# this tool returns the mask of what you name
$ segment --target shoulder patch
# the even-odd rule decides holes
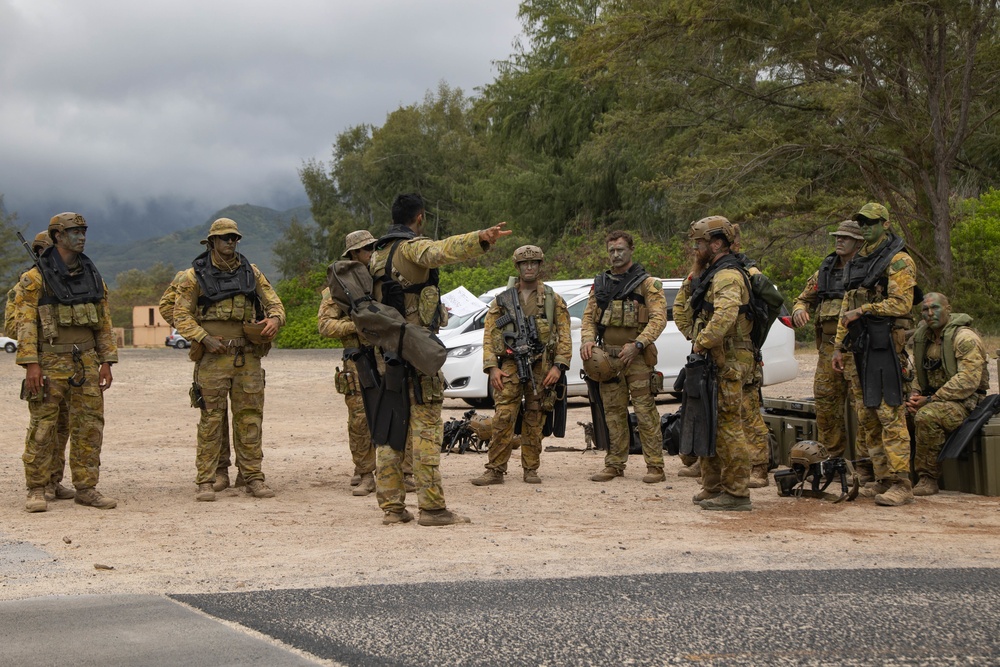
[[[662,284],[660,280],[656,279],[654,279],[653,285],[653,289],[659,291],[663,290],[662,289]]]
[[[904,259],[900,259],[893,262],[890,266],[890,271],[894,272],[898,272],[906,267],[907,263]]]

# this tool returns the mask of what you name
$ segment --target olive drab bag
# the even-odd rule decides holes
[[[439,338],[427,329],[406,322],[398,310],[375,300],[372,296],[373,280],[366,266],[358,261],[341,260],[330,264],[327,273],[327,283],[333,300],[350,318],[365,339],[385,352],[397,354],[424,375],[435,376],[442,367],[447,356],[447,350]]]

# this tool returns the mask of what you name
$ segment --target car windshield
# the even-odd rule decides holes
[[[473,313],[461,316],[457,316],[449,315],[447,326],[443,327],[443,330],[447,330],[459,328],[463,325],[470,319],[476,316],[479,313]]]

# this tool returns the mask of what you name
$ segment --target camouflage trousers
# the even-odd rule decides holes
[[[495,398],[496,410],[492,422],[493,433],[490,440],[486,468],[506,472],[513,446],[515,425],[522,406],[522,396],[525,410],[522,420],[520,443],[521,466],[523,470],[538,470],[540,463],[542,432],[546,414],[542,406],[543,393],[542,382],[551,365],[540,362],[535,364],[532,370],[538,392],[533,391],[530,383],[520,383],[516,370],[516,363],[507,360],[500,368],[510,375],[503,379],[503,389]]]
[[[844,456],[847,450],[848,438],[845,416],[845,410],[849,400],[850,392],[849,383],[845,373],[838,373],[833,369],[832,360],[834,349],[833,343],[824,341],[819,345],[816,371],[814,377],[814,395],[818,440],[825,446],[832,457]],[[859,457],[865,456],[867,452],[855,455]]]
[[[441,413],[443,398],[443,379],[441,375],[427,376],[414,372],[410,379],[409,394],[409,425],[406,448],[412,453],[412,469],[417,492],[418,507],[422,510],[434,510],[446,508],[439,466],[443,429]],[[383,511],[400,512],[405,508],[404,468],[406,453],[397,451],[386,445],[376,447],[376,494],[379,506]],[[419,383],[423,401],[417,404],[413,383]]]
[[[348,427],[349,447],[354,465],[354,474],[361,475],[372,473],[375,469],[375,449],[373,445],[367,420],[363,397],[358,388],[353,388],[344,397],[348,412]],[[350,373],[354,378],[358,377],[357,368],[355,362],[345,358],[343,361],[345,373]]]
[[[100,457],[103,439],[104,415],[103,394],[98,386],[99,368],[98,358],[94,349],[81,353],[81,363],[85,379],[81,388],[69,385],[69,378],[75,373],[71,354],[42,354],[42,373],[50,382],[44,399],[28,401],[30,418],[23,457],[27,488],[35,488],[62,481],[67,437],[70,443],[69,463],[73,485],[77,488],[95,487],[99,479]]]
[[[952,401],[935,401],[920,408],[914,416],[916,446],[914,460],[914,470],[918,475],[938,479],[940,475],[940,465],[937,458],[948,435],[960,426],[971,411],[964,402]]]
[[[652,370],[639,355],[630,365],[622,370],[617,381],[601,383],[600,388],[609,434],[609,450],[605,458],[605,466],[624,471],[629,455],[630,431],[628,421],[628,406],[630,399],[637,418],[639,436],[642,444],[643,456],[646,467],[663,468],[662,437],[654,396],[650,392],[650,377]],[[622,363],[614,357],[611,364],[617,369]]]
[[[749,407],[744,388],[752,379],[754,361],[752,351],[740,349],[735,351],[735,358],[728,359],[724,368],[720,370],[718,377],[718,402],[716,440],[716,457],[701,457],[702,481],[704,490],[714,493],[722,491],[737,497],[749,497],[748,483],[750,475],[752,451],[747,439],[746,423],[750,422]]]
[[[743,424],[746,439],[750,449],[750,458],[751,466],[770,466],[770,433],[761,413],[761,402],[760,385],[762,378],[755,372],[753,382],[744,386],[742,413],[747,416]]]
[[[215,471],[228,456],[222,457],[222,445],[225,439],[227,412],[231,406],[232,422],[232,441],[237,464],[246,482],[265,479],[261,470],[262,458],[262,417],[264,401],[265,376],[260,359],[249,352],[236,358],[233,353],[219,354],[206,353],[197,363],[196,378],[205,402],[197,429],[196,484],[214,482]]]
[[[859,424],[859,432],[863,434],[876,479],[885,481],[900,478],[908,478],[910,469],[910,438],[906,423],[906,409],[904,405],[894,407],[887,405],[883,400],[877,408],[865,408],[862,387],[853,355],[844,355],[844,372],[856,407]],[[856,444],[856,457],[860,456]]]

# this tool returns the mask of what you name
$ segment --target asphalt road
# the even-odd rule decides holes
[[[323,659],[349,665],[652,665],[675,664],[722,665],[885,665],[1000,664],[1000,569],[888,570],[707,573],[566,579],[354,587],[171,596],[215,617],[238,623]]]

